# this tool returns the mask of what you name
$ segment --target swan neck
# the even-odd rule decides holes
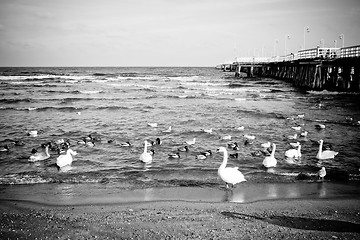
[[[46,156],[50,156],[49,151],[49,147],[47,145],[45,148],[45,152]]]
[[[225,168],[227,164],[228,158],[228,156],[227,151],[224,151],[223,156],[223,161],[220,167],[221,168]]]
[[[272,157],[276,156],[275,155],[276,146],[274,143],[273,148],[271,154]]]
[[[322,153],[323,141],[320,141],[318,154],[320,157]]]
[[[145,142],[144,145],[144,153],[148,152],[147,151],[147,142]]]

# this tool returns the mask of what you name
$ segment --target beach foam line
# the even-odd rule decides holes
[[[173,187],[155,188],[135,189],[119,190],[116,184],[46,184],[24,185],[2,185],[0,189],[2,193],[0,200],[21,201],[27,201],[49,205],[87,205],[118,204],[148,202],[167,201],[211,202],[212,203],[228,202],[239,203],[247,203],[261,201],[283,199],[334,199],[360,196],[360,189],[357,185],[323,182],[317,182],[315,183],[249,183],[240,184],[232,190],[206,187]]]

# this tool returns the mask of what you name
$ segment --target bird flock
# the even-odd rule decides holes
[[[42,161],[50,158],[50,151],[57,152],[56,164],[60,170],[72,165],[74,158],[78,153],[72,150],[70,140],[59,139],[58,140],[40,144],[40,147],[33,148],[28,159],[29,162],[33,162]],[[228,158],[239,158],[240,143],[234,141],[226,143],[227,147],[221,146],[215,151],[223,154],[223,159],[221,164],[218,169],[218,176],[226,183],[226,187],[233,186],[238,183],[246,181],[245,177],[237,167],[227,167]],[[307,137],[309,132],[307,131],[302,131],[303,126],[293,126],[294,134],[284,137],[289,140],[297,140],[290,143],[291,149],[284,151],[284,156],[289,159],[301,159],[301,154],[302,146],[299,141]],[[275,158],[276,144],[269,141],[260,144],[260,148],[250,154],[255,157],[264,157],[262,163],[263,167],[268,168],[273,168],[277,166],[277,159]],[[162,141],[159,137],[154,141],[148,140],[144,140],[143,145],[143,151],[139,156],[139,160],[147,165],[152,162],[155,151],[151,146],[161,145]],[[184,146],[178,147],[175,151],[168,153],[168,159],[177,159],[181,158],[181,153],[189,153],[190,147],[198,143],[195,137],[184,142]],[[316,157],[318,160],[331,159],[335,158],[338,152],[328,149],[323,150],[324,142],[321,138],[318,142],[319,146]],[[81,138],[75,142],[79,145],[85,145],[91,147],[95,147],[96,143],[102,140],[100,136],[91,134]],[[21,146],[25,143],[20,140],[16,140],[4,145],[0,147],[0,152],[9,152],[12,146]],[[213,154],[213,150],[209,149],[204,151],[199,152],[195,155],[195,159],[200,160],[204,160]],[[257,136],[243,133],[244,145],[252,145]],[[323,180],[326,174],[325,166],[321,166],[318,175],[319,179]],[[120,147],[131,147],[134,145],[129,141],[117,143]],[[208,134],[214,134],[214,128],[203,128],[201,131]],[[38,135],[38,131],[32,130],[27,132],[27,135],[36,138]],[[221,140],[229,141],[233,139],[231,135],[225,135],[220,137]],[[327,127],[323,124],[316,124],[315,129],[322,130]],[[147,123],[148,127],[158,128],[158,123]],[[171,126],[161,132],[170,134],[173,130]],[[245,131],[245,126],[235,128],[239,131]],[[305,115],[297,115],[296,118],[303,118]],[[112,139],[106,142],[113,143],[117,141]],[[229,153],[228,150],[236,152]]]

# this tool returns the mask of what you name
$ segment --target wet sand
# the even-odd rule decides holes
[[[1,210],[0,239],[136,239],[360,239],[360,196],[356,186],[350,186],[347,190],[345,184],[320,183],[315,185],[311,184],[276,184],[271,186],[277,190],[278,194],[272,197],[262,198],[247,198],[252,186],[255,193],[269,188],[266,184],[246,185],[249,189],[243,192],[240,185],[232,191],[221,189],[213,191],[213,198],[198,200],[199,196],[208,192],[206,188],[201,191],[199,187],[152,189],[153,199],[140,199],[141,194],[150,189],[139,189],[131,196],[124,196],[132,191],[122,191],[112,196],[109,192],[102,195],[88,188],[88,196],[83,202],[77,200],[75,204],[70,204],[61,198],[56,202],[54,197],[45,198],[41,201],[35,201],[24,191],[25,187],[13,186],[1,189],[0,212]],[[322,197],[318,194],[308,194],[307,190],[311,189],[316,192],[313,187],[323,186],[327,195]],[[222,196],[237,195],[241,192],[245,193],[242,204],[238,201],[230,201]],[[280,193],[282,188],[285,193],[295,186],[299,186],[295,192],[301,194],[290,197]],[[193,195],[193,199],[184,196],[181,200],[173,200],[184,194]],[[22,194],[14,195],[18,190],[23,190],[23,198],[17,197]],[[78,191],[83,185],[71,191]],[[90,194],[95,196],[91,201]],[[31,186],[26,186],[32,191]],[[217,199],[219,193],[221,197]]]

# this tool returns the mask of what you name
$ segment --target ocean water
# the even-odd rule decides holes
[[[265,78],[234,78],[234,74],[222,72],[214,68],[135,68],[116,67],[111,68],[0,68],[0,146],[10,145],[9,151],[0,152],[0,185],[19,184],[76,184],[99,183],[127,190],[137,188],[199,186],[218,188],[225,185],[216,174],[224,156],[215,150],[222,146],[228,149],[229,154],[238,153],[238,158],[229,158],[228,166],[237,166],[249,183],[277,183],[317,181],[317,171],[323,166],[327,169],[326,182],[349,181],[358,182],[360,163],[360,95],[356,93],[323,92],[307,91],[294,88],[290,82]],[[70,140],[72,150],[78,153],[70,169],[59,171],[56,165],[57,151],[50,151],[51,157],[45,161],[29,162],[31,151],[44,143],[61,139]],[[266,169],[261,166],[265,156],[260,151],[264,142],[276,143],[275,159],[279,162],[275,168]],[[148,147],[156,151],[151,164],[144,164],[138,159],[144,148],[144,140],[154,141],[159,137],[163,144]],[[320,161],[316,159],[320,139],[333,150],[340,153],[333,159]],[[291,147],[289,143],[299,141],[302,146],[302,157],[298,159],[287,159],[283,153]],[[180,152],[180,159],[170,159],[167,154],[176,152],[194,137],[196,142],[187,153]],[[90,135],[99,137],[94,146],[78,144],[78,140]],[[212,150],[213,154],[203,160],[196,159],[197,154],[206,150]],[[287,137],[306,131],[308,136],[291,140]],[[240,150],[233,150],[227,147],[230,142],[237,142]],[[28,131],[38,130],[38,137],[27,136]],[[254,141],[246,141],[245,135],[255,135]],[[11,143],[21,139],[25,145],[17,146]],[[132,147],[122,147],[121,142],[131,142]],[[316,130],[316,124],[325,124],[325,129]],[[202,130],[213,128],[211,135]],[[301,131],[294,130],[294,126],[301,126]],[[147,123],[157,123],[157,127],[152,127]],[[231,139],[222,139],[230,134]],[[171,132],[165,132],[171,125]]]

